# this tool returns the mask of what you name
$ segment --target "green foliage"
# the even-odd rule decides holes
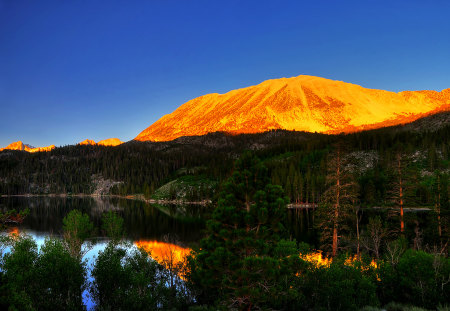
[[[195,201],[199,201],[212,198],[218,185],[217,181],[212,180],[207,175],[202,174],[200,175],[188,175],[180,176],[155,190],[152,196],[153,199],[162,200],[172,200]]]
[[[415,306],[407,305],[395,302],[391,302],[384,306],[384,309],[387,311],[428,311],[425,309],[423,309]]]
[[[329,156],[326,180],[326,190],[324,191],[318,211],[319,222],[317,224],[321,232],[321,239],[322,249],[330,250],[333,257],[337,255],[338,249],[341,248],[340,242],[342,236],[350,229],[346,225],[350,217],[352,207],[356,205],[357,193],[357,186],[349,169],[352,163],[350,161],[344,144],[340,142],[334,146],[333,152]]]
[[[38,257],[38,252],[36,242],[32,239],[28,237],[19,237],[17,241],[12,245],[10,253],[4,254],[2,270],[4,271],[1,292],[1,305],[6,306],[13,310],[35,310],[33,299],[35,297],[38,286],[38,281],[36,277],[36,272],[34,268]]]
[[[103,215],[102,220],[102,227],[108,238],[112,239],[116,243],[122,239],[124,233],[123,224],[124,221],[122,217],[119,216],[112,211],[109,211]]]
[[[381,264],[379,269],[381,282],[380,289],[380,297],[384,302],[393,301],[398,301],[411,303],[418,306],[428,308],[435,308],[439,303],[443,304],[449,301],[450,284],[448,281],[450,278],[450,259],[441,255],[428,253],[409,249],[400,256],[397,262],[393,262],[386,261]]]
[[[92,296],[97,305],[97,310],[135,310],[178,309],[189,304],[189,296],[182,293],[180,289],[174,287],[170,287],[165,269],[155,261],[143,250],[135,250],[130,253],[128,253],[126,248],[111,242],[99,255],[92,272],[94,279],[93,284],[90,290]]]
[[[88,215],[83,213],[78,210],[73,210],[64,217],[63,222],[64,239],[69,250],[72,256],[80,258],[83,256],[82,248],[83,244],[92,234],[94,226],[90,220]]]
[[[85,287],[86,274],[85,265],[76,258],[72,257],[60,240],[47,239],[39,252],[35,240],[22,236],[13,241],[11,251],[4,256],[2,268],[4,274],[2,275],[1,298],[0,305],[14,310],[83,310],[82,293]]]
[[[366,275],[359,267],[351,265],[345,265],[343,260],[336,260],[328,267],[324,266],[320,267],[310,267],[302,277],[300,287],[306,299],[303,309],[326,310],[358,310],[367,305],[377,306],[379,303],[376,294],[376,285],[370,275]]]
[[[232,176],[223,184],[217,207],[214,211],[211,218],[207,223],[206,236],[201,242],[200,248],[190,259],[190,280],[199,294],[197,297],[200,303],[210,303],[217,302],[229,307],[243,309],[264,306],[282,307],[295,300],[297,293],[290,290],[289,280],[295,278],[295,274],[301,267],[295,242],[287,242],[281,239],[286,233],[284,226],[285,208],[287,201],[284,197],[281,187],[268,184],[267,169],[258,158],[249,153],[244,153],[236,163]]]
[[[35,304],[38,310],[83,310],[84,308],[82,301],[82,293],[86,286],[86,268],[84,263],[72,256],[61,241],[56,239],[47,239],[41,249],[35,265],[35,271],[38,283],[38,293]]]

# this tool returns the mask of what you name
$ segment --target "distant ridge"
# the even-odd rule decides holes
[[[268,80],[258,85],[231,91],[225,94],[209,94],[193,99],[182,105],[172,113],[164,116],[139,134],[135,139],[141,141],[168,141],[184,136],[196,136],[219,131],[235,134],[244,133],[259,133],[274,129],[280,129],[326,133],[347,133],[408,123],[423,117],[444,111],[450,111],[450,88],[442,91],[406,91],[397,93],[381,90],[369,89],[353,84],[318,77],[301,75],[297,77]]]
[[[34,147],[30,145],[26,144],[25,145],[22,141],[18,141],[8,145],[7,147],[1,148],[0,147],[0,151],[7,150],[15,150],[24,151],[32,153],[37,152],[43,152],[50,151],[54,149],[55,149],[55,145],[51,145],[46,147]],[[113,146],[117,146],[123,143],[120,139],[116,138],[111,138],[103,140],[102,140],[97,143],[93,140],[87,139],[77,144],[80,145],[92,145]]]
[[[38,152],[44,152],[53,150],[55,147],[55,145],[51,145],[46,147],[34,147],[30,145],[26,144],[25,145],[22,141],[18,141],[10,144],[6,147],[4,148],[0,148],[0,151],[7,150],[17,150],[31,152],[31,153]]]
[[[112,146],[117,146],[123,143],[120,139],[116,138],[110,138],[108,139],[102,140],[97,143],[93,140],[87,139],[79,143],[79,145],[93,145]]]

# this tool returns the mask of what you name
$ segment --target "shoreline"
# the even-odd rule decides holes
[[[213,202],[210,200],[194,201],[172,200],[147,199],[142,195],[131,195],[123,196],[119,195],[101,194],[19,194],[15,195],[0,195],[1,198],[14,197],[22,197],[26,198],[39,197],[64,198],[69,198],[73,197],[78,198],[116,198],[130,200],[134,200],[144,202],[148,204],[163,204],[167,205],[171,204],[178,205],[203,205],[205,206]]]
[[[0,195],[0,198],[15,197],[22,197],[26,198],[39,197],[64,198],[69,198],[73,197],[78,198],[116,198],[130,200],[134,200],[143,202],[147,204],[176,205],[198,205],[207,206],[213,202],[210,200],[194,201],[172,200],[146,199],[142,194],[121,196],[122,195],[100,194],[31,194],[17,194],[15,195]],[[289,203],[286,207],[287,209],[292,210],[311,209],[314,210],[318,207],[318,204],[310,203]],[[429,207],[404,207],[404,212],[410,212],[429,211],[433,209]],[[395,208],[387,206],[386,207],[376,206],[371,207],[365,207],[371,209],[389,209],[394,210]]]

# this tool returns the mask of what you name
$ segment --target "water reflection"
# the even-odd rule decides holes
[[[88,214],[97,229],[96,236],[104,237],[100,229],[102,216],[106,211],[115,210],[124,220],[124,227],[126,234],[126,239],[133,241],[141,240],[160,241],[167,235],[176,236],[181,245],[186,245],[197,242],[201,237],[201,232],[205,225],[204,216],[208,211],[209,207],[192,205],[186,206],[173,206],[151,205],[139,201],[116,198],[66,197],[2,197],[0,201],[0,210],[4,211],[10,209],[22,210],[28,208],[31,212],[20,226],[21,229],[33,232],[33,235],[58,236],[62,234],[63,219],[71,210],[76,209]]]
[[[298,241],[305,242],[311,245],[316,245],[318,241],[318,233],[315,229],[314,209],[289,209],[287,212],[287,227],[291,238],[294,238]]]
[[[137,246],[136,247],[144,249],[154,259],[160,264],[171,271],[174,272],[183,278],[182,272],[183,268],[182,266],[185,262],[187,256],[191,253],[191,249],[187,247],[183,247],[174,243],[164,242],[154,240],[150,241],[146,240],[140,240],[133,243]]]

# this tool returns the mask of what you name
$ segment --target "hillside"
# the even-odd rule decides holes
[[[183,136],[196,136],[219,131],[235,134],[244,133],[259,133],[274,129],[326,133],[346,133],[408,123],[425,116],[450,109],[450,88],[440,92],[432,91],[408,91],[396,93],[382,90],[369,89],[353,84],[316,77],[302,75],[297,77],[268,80],[258,85],[231,91],[225,94],[210,94],[198,97],[182,105],[172,113],[164,116],[139,134],[135,139],[141,141],[168,141]]]
[[[188,136],[165,142],[147,142],[131,141],[112,148],[95,145],[80,145],[57,148],[51,152],[37,154],[15,151],[0,152],[0,194],[7,194],[98,193],[99,183],[104,181],[111,185],[104,194],[108,192],[121,195],[144,194],[147,198],[196,200],[213,199],[219,190],[221,182],[232,173],[234,161],[246,150],[253,150],[267,165],[272,182],[282,186],[292,202],[318,202],[325,188],[325,178],[329,159],[333,156],[333,149],[336,142],[344,142],[348,147],[348,151],[360,189],[360,200],[363,205],[382,205],[389,201],[389,189],[391,182],[395,156],[401,149],[410,166],[408,174],[416,180],[411,188],[418,200],[414,205],[431,206],[433,197],[428,186],[435,172],[450,173],[448,157],[450,153],[450,111],[423,118],[406,125],[389,127],[343,135],[339,135],[275,130],[263,133],[232,135],[220,132],[199,136]]]

